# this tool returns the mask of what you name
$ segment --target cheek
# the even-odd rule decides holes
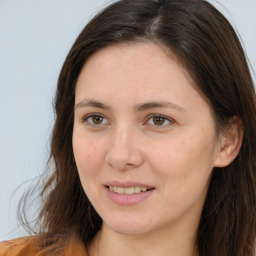
[[[202,187],[206,185],[211,174],[213,168],[215,148],[215,141],[214,136],[211,137],[198,139],[199,137],[197,133],[194,137],[190,136],[177,137],[169,141],[165,141],[164,145],[155,146],[154,154],[151,154],[151,162],[154,169],[159,175],[161,178],[161,182],[170,184],[168,190],[172,189],[176,194],[179,190],[182,193],[186,191],[193,190],[196,185]]]
[[[184,139],[179,141],[177,144],[172,141],[172,146],[167,147],[158,154],[154,156],[155,164],[154,168],[158,175],[158,182],[163,189],[162,192],[161,197],[166,199],[165,203],[173,206],[168,212],[177,216],[183,212],[185,212],[192,207],[195,207],[200,213],[207,192],[212,171],[213,155],[212,149],[207,143],[191,141],[188,144],[188,140]]]
[[[97,194],[99,174],[101,167],[103,156],[103,152],[102,147],[96,143],[82,137],[74,136],[73,139],[73,148],[74,156],[77,167],[80,180],[84,191],[92,203],[96,200],[95,195]]]
[[[74,136],[73,139],[73,149],[75,161],[77,166],[80,177],[87,176],[93,174],[95,174],[99,168],[97,168],[100,164],[103,157],[103,151],[99,144],[90,142],[90,140],[76,136]]]

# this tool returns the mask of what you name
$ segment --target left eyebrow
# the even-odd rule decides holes
[[[140,111],[144,111],[156,108],[170,108],[180,112],[184,112],[185,110],[184,108],[178,105],[171,102],[166,101],[162,101],[158,102],[152,101],[154,102],[149,102],[135,105],[134,108],[136,112]]]
[[[95,100],[91,99],[85,99],[75,105],[75,109],[85,107],[92,107],[108,110],[110,109],[110,107],[106,105],[105,104]]]

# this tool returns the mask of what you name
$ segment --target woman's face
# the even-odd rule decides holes
[[[75,114],[73,136],[73,150],[81,182],[85,192],[94,207],[103,220],[103,226],[113,231],[124,234],[142,234],[179,227],[196,229],[206,195],[212,171],[218,159],[218,146],[213,116],[210,107],[202,96],[195,90],[189,77],[181,66],[161,48],[151,43],[139,43],[135,44],[112,46],[101,50],[92,55],[83,67],[76,85],[75,100]]]

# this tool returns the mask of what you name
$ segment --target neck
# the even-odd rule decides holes
[[[89,256],[119,256],[121,251],[123,256],[131,256],[135,255],[148,256],[168,256],[172,255],[179,256],[198,256],[196,245],[196,232],[187,233],[186,227],[180,227],[172,232],[162,229],[149,234],[137,235],[128,235],[117,233],[110,229],[105,225],[103,224],[102,228],[97,234],[90,245],[88,247],[88,252]]]

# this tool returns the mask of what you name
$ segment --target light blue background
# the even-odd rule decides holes
[[[0,240],[7,239],[26,234],[21,230],[16,229],[17,225],[16,214],[17,202],[27,185],[26,183],[14,193],[14,189],[27,180],[35,177],[44,170],[49,151],[49,140],[53,121],[52,102],[59,71],[68,51],[81,30],[88,21],[98,10],[107,5],[110,1],[96,0],[0,0]],[[256,6],[256,0],[224,0],[220,1],[211,1],[229,19],[240,35],[252,67],[256,70],[256,20],[255,16]]]

